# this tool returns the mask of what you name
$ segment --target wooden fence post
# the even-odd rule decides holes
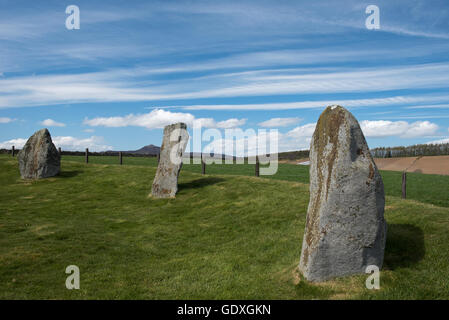
[[[58,149],[59,154],[62,155],[62,151],[60,146]]]
[[[119,152],[119,164],[122,165],[122,152]]]
[[[405,171],[402,174],[402,198],[405,199],[406,199],[406,181],[407,175]]]
[[[87,164],[89,161],[89,150],[90,149],[86,148],[85,155],[85,163]]]
[[[256,154],[256,158],[255,171],[255,176],[258,177],[259,177],[260,173],[259,160],[258,156]]]
[[[15,146],[12,146],[12,157],[16,156],[15,155]]]
[[[206,164],[203,160],[203,156],[201,152],[201,160],[202,170],[202,174],[205,175],[206,173]]]

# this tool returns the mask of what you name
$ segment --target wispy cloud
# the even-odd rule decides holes
[[[0,124],[3,124],[12,122],[16,120],[17,119],[13,119],[8,117],[0,117]]]
[[[394,33],[396,34],[413,36],[429,38],[445,39],[449,39],[449,34],[447,33],[430,32],[407,29],[402,27],[390,26],[382,26],[381,31]]]
[[[383,106],[399,106],[418,103],[425,103],[449,100],[449,95],[434,95],[424,94],[422,95],[415,95],[393,96],[382,98],[358,99],[346,99],[324,100],[311,101],[291,102],[277,103],[255,104],[250,104],[204,105],[195,105],[181,106],[179,107],[188,110],[282,110],[305,109],[322,108],[334,104],[338,104],[347,107],[360,107]]]
[[[422,119],[420,120],[427,119],[445,119],[449,118],[449,115],[447,114],[414,114],[410,115],[390,116],[385,117],[385,116],[382,118],[391,120],[400,119]]]
[[[390,90],[409,89],[431,89],[447,87],[449,82],[449,63],[436,63],[392,68],[372,68],[320,73],[307,72],[294,69],[270,70],[216,75],[197,78],[183,78],[173,81],[159,81],[132,77],[130,72],[113,70],[114,71],[68,75],[53,75],[7,78],[0,79],[2,90],[0,97],[0,108],[24,106],[89,102],[132,101],[154,101],[166,99],[195,99],[199,98],[257,96],[292,94],[323,94],[353,92],[380,92]]]
[[[406,109],[444,109],[449,108],[449,104],[438,104],[434,105],[421,105],[413,106],[403,107]]]
[[[305,1],[237,0],[214,2],[203,0],[170,1],[156,0],[149,2],[129,1],[125,4],[113,1],[106,6],[87,0],[76,0],[81,9],[81,30],[72,32],[65,29],[65,3],[39,3],[39,8],[20,1],[0,3],[0,109],[57,105],[71,105],[67,110],[76,119],[85,117],[85,107],[77,104],[90,104],[105,116],[96,117],[90,112],[85,125],[114,127],[129,126],[159,128],[172,121],[182,121],[210,128],[224,128],[247,125],[247,116],[241,112],[228,116],[217,110],[270,110],[265,113],[252,113],[261,127],[297,126],[293,119],[299,115],[308,124],[316,120],[317,112],[328,105],[339,104],[349,108],[372,108],[369,114],[362,109],[359,113],[381,121],[409,119],[406,125],[393,121],[387,126],[401,137],[406,137],[408,132],[432,132],[432,122],[411,129],[415,120],[435,120],[441,127],[445,117],[443,110],[449,107],[449,62],[447,58],[449,50],[449,13],[444,2],[379,0],[375,3],[381,9],[381,30],[373,31],[365,29],[366,3],[355,0],[343,0],[336,2]],[[284,148],[308,148],[312,126],[305,124],[283,134]],[[31,112],[18,109],[6,114],[36,124]],[[142,106],[139,102],[151,103],[159,114],[139,114]],[[57,119],[54,114],[43,109],[43,118]],[[423,109],[422,113],[404,112],[404,108]],[[66,130],[86,130],[72,123]],[[165,114],[160,109],[184,111]],[[295,109],[316,109],[298,114]],[[116,130],[108,130],[112,136]]]

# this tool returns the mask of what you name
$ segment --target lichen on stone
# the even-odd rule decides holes
[[[300,268],[307,279],[314,280],[320,280],[335,276],[360,272],[366,254],[371,258],[367,259],[381,264],[383,258],[383,251],[385,235],[385,224],[382,203],[384,203],[383,185],[365,139],[358,123],[354,116],[341,106],[328,106],[320,116],[311,142],[310,153],[310,197],[300,264]],[[381,239],[368,249],[362,244],[374,242],[377,238]],[[375,188],[369,186],[372,181],[376,181]],[[373,222],[373,227],[365,224]],[[343,256],[337,256],[338,251]],[[346,258],[348,263],[342,263]]]

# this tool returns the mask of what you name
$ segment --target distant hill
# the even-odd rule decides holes
[[[160,147],[151,144],[146,146],[145,146],[137,150],[131,151],[123,151],[123,153],[131,154],[148,155],[156,155],[160,153]]]

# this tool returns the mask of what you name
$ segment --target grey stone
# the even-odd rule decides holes
[[[169,125],[164,128],[163,142],[160,151],[160,158],[155,177],[153,182],[151,195],[156,198],[174,198],[178,190],[178,178],[182,165],[182,156],[185,150],[189,137],[186,124],[184,123],[177,123],[175,124]]]
[[[47,129],[41,129],[33,134],[28,140],[18,155],[19,168],[22,179],[37,179],[51,177],[60,173],[60,155],[52,141],[50,133]]]
[[[299,267],[305,278],[310,281],[323,281],[336,277],[360,273],[364,273],[368,265],[376,265],[380,269],[383,263],[387,226],[384,217],[384,208],[385,202],[383,182],[371,155],[364,136],[356,119],[351,113],[341,106],[330,106],[321,114],[311,141],[310,154],[310,198]]]

